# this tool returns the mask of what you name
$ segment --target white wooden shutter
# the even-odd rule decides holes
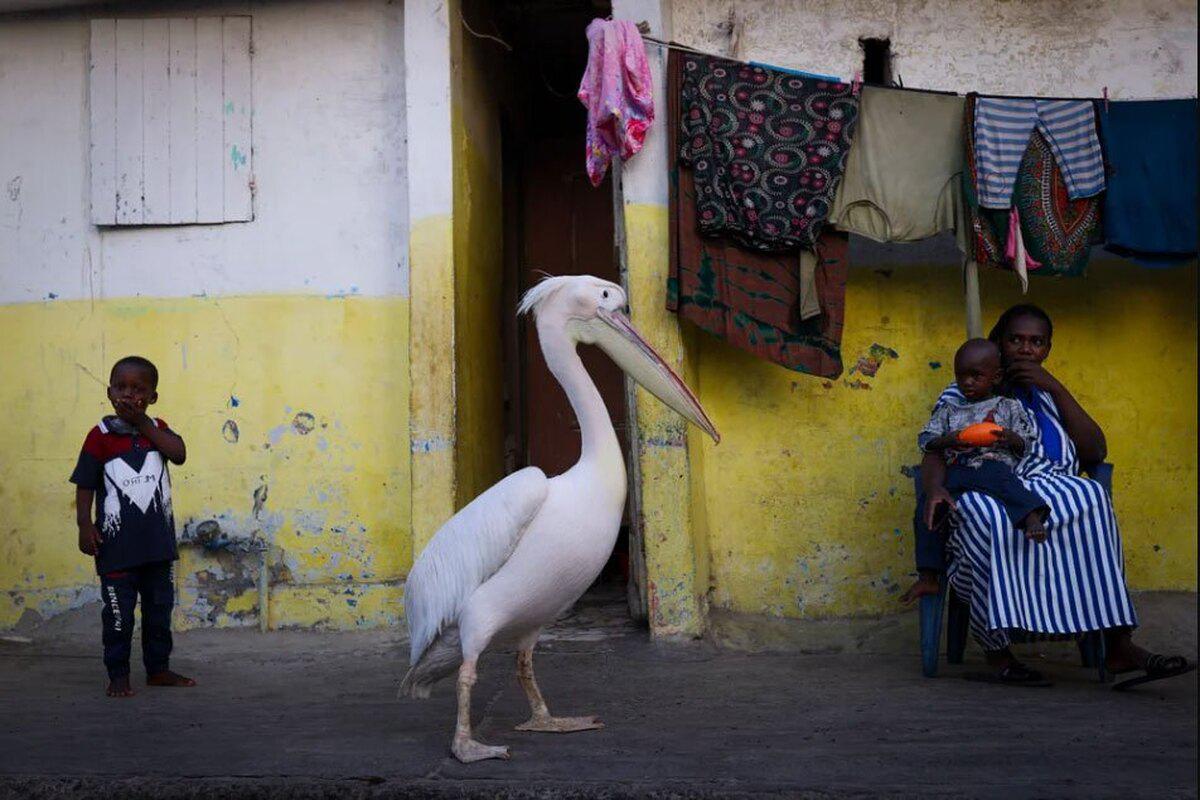
[[[92,21],[90,59],[91,147],[91,220],[98,225],[215,223],[253,220],[252,171],[251,18],[241,16],[188,19],[109,19]]]

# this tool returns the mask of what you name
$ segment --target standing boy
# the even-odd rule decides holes
[[[120,359],[111,370],[107,396],[117,414],[106,416],[88,433],[70,481],[77,485],[76,504],[80,551],[94,557],[101,583],[104,662],[109,675],[108,696],[127,697],[134,695],[130,682],[130,660],[135,608],[140,594],[142,606],[142,653],[149,686],[195,686],[195,681],[169,670],[169,658],[172,647],[171,616],[174,601],[173,562],[177,556],[169,474],[166,461],[182,466],[186,458],[185,443],[160,419],[150,419],[145,410],[157,401],[158,372],[153,363],[137,355]]]

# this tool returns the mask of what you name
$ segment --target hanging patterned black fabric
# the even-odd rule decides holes
[[[690,53],[684,55],[680,100],[680,158],[693,169],[697,192],[697,223],[702,234],[725,234],[747,248],[778,253],[799,248],[812,249],[825,223],[844,169],[858,112],[858,99],[850,85],[728,60]]]

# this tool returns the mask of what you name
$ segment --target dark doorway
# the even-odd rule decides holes
[[[589,274],[620,283],[614,240],[613,193],[610,177],[598,187],[591,186],[584,168],[586,114],[575,96],[587,59],[586,27],[593,19],[611,14],[608,4],[582,0],[516,0],[498,4],[497,23],[514,49],[510,56],[512,89],[504,120],[505,307],[506,401],[506,468],[510,471],[533,464],[551,475],[559,474],[577,462],[580,450],[580,429],[563,390],[546,367],[532,322],[513,318],[518,297],[545,275]],[[624,452],[628,447],[623,373],[598,349],[581,345],[579,353],[605,402]],[[629,571],[627,523],[623,525],[614,554],[595,589],[624,593]]]

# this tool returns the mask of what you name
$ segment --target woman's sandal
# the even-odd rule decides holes
[[[1014,661],[1004,667],[997,672],[978,672],[965,674],[963,678],[973,681],[1023,687],[1050,687],[1054,684],[1040,672],[1030,668],[1019,662]]]
[[[1183,656],[1164,656],[1160,654],[1151,654],[1147,657],[1144,667],[1144,674],[1117,683],[1112,687],[1114,691],[1123,691],[1145,683],[1186,674],[1196,669],[1196,664],[1188,662]]]

